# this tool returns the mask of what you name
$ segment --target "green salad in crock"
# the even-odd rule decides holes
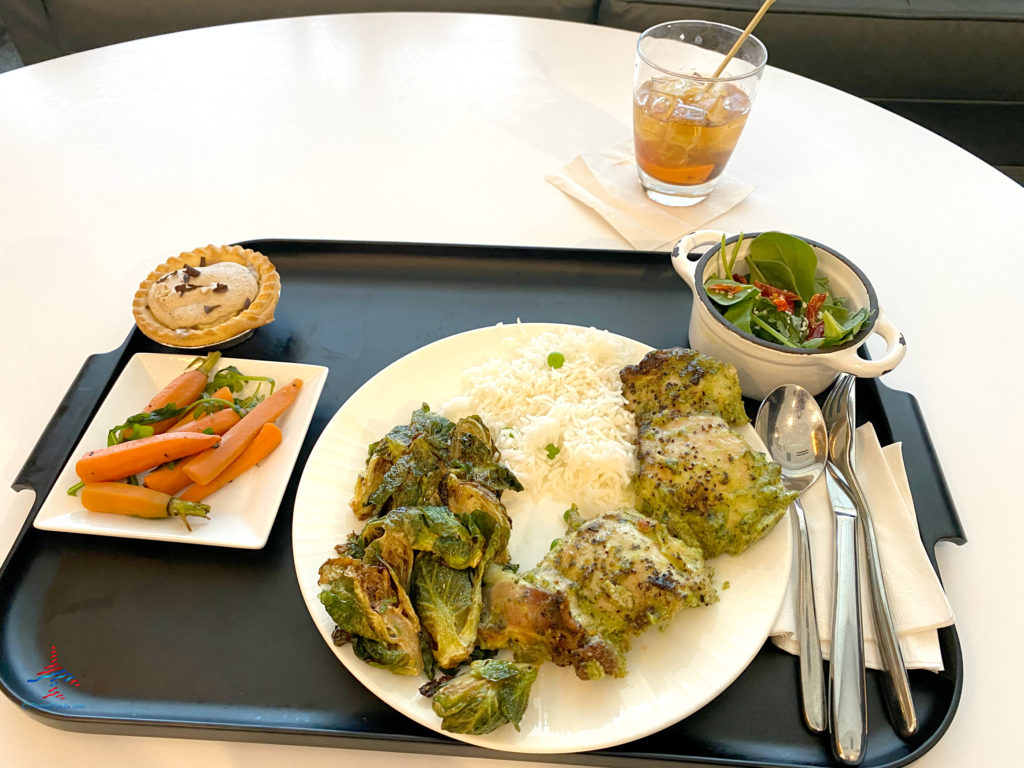
[[[789,347],[810,349],[839,346],[851,340],[861,329],[870,314],[866,308],[853,310],[847,306],[847,298],[833,296],[827,277],[817,275],[817,256],[811,245],[797,237],[779,232],[765,232],[754,238],[745,259],[747,271],[742,274],[734,271],[743,238],[742,234],[728,251],[723,235],[720,262],[724,274],[715,273],[704,280],[705,292],[726,321],[757,338]]]

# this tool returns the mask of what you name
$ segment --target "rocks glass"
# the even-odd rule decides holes
[[[744,128],[768,57],[764,44],[749,35],[719,74],[715,74],[742,34],[741,29],[706,21],[671,21],[647,29],[638,40],[633,93],[633,117],[635,154],[641,183],[650,199],[668,206],[690,206],[705,200],[724,170]]]

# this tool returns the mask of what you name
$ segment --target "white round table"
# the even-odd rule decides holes
[[[258,22],[169,35],[65,57],[0,75],[0,263],[7,288],[0,308],[8,373],[1,380],[0,553],[7,554],[33,503],[32,495],[7,488],[87,355],[119,346],[132,323],[128,298],[154,263],[196,245],[269,237],[628,248],[603,220],[544,180],[578,153],[602,149],[629,136],[634,33],[593,26],[513,17],[434,14],[363,14]],[[965,656],[965,690],[949,733],[916,766],[1002,765],[1016,753],[1022,667],[1013,660],[1024,622],[1018,609],[1024,558],[1015,550],[1024,536],[1015,436],[1024,426],[1013,388],[1023,377],[1016,278],[1024,245],[1024,189],[956,146],[872,105],[797,76],[769,68],[730,172],[757,187],[751,196],[712,225],[731,231],[785,230],[827,243],[860,263],[910,344],[907,358],[885,383],[916,394],[968,538],[966,547],[939,545],[938,557]],[[43,726],[0,696],[0,763],[13,766],[73,763],[78,766],[281,765],[470,766],[477,760],[316,748],[75,734]]]

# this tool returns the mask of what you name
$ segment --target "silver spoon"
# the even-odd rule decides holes
[[[755,426],[771,457],[781,467],[783,482],[787,489],[801,494],[817,480],[825,467],[828,454],[827,433],[822,414],[814,398],[802,387],[795,385],[783,385],[770,392],[758,410]],[[825,688],[822,656],[813,597],[810,546],[805,514],[799,497],[790,505],[794,513],[798,564],[797,621],[797,637],[799,645],[801,695],[804,719],[809,729],[815,732],[824,732],[827,726]]]

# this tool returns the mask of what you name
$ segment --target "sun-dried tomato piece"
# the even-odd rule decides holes
[[[714,284],[708,286],[706,290],[730,295],[734,295],[745,288],[745,286],[728,284]]]
[[[754,281],[754,285],[761,291],[761,295],[771,301],[779,311],[792,313],[796,303],[801,298],[796,293],[767,284],[758,281]]]

